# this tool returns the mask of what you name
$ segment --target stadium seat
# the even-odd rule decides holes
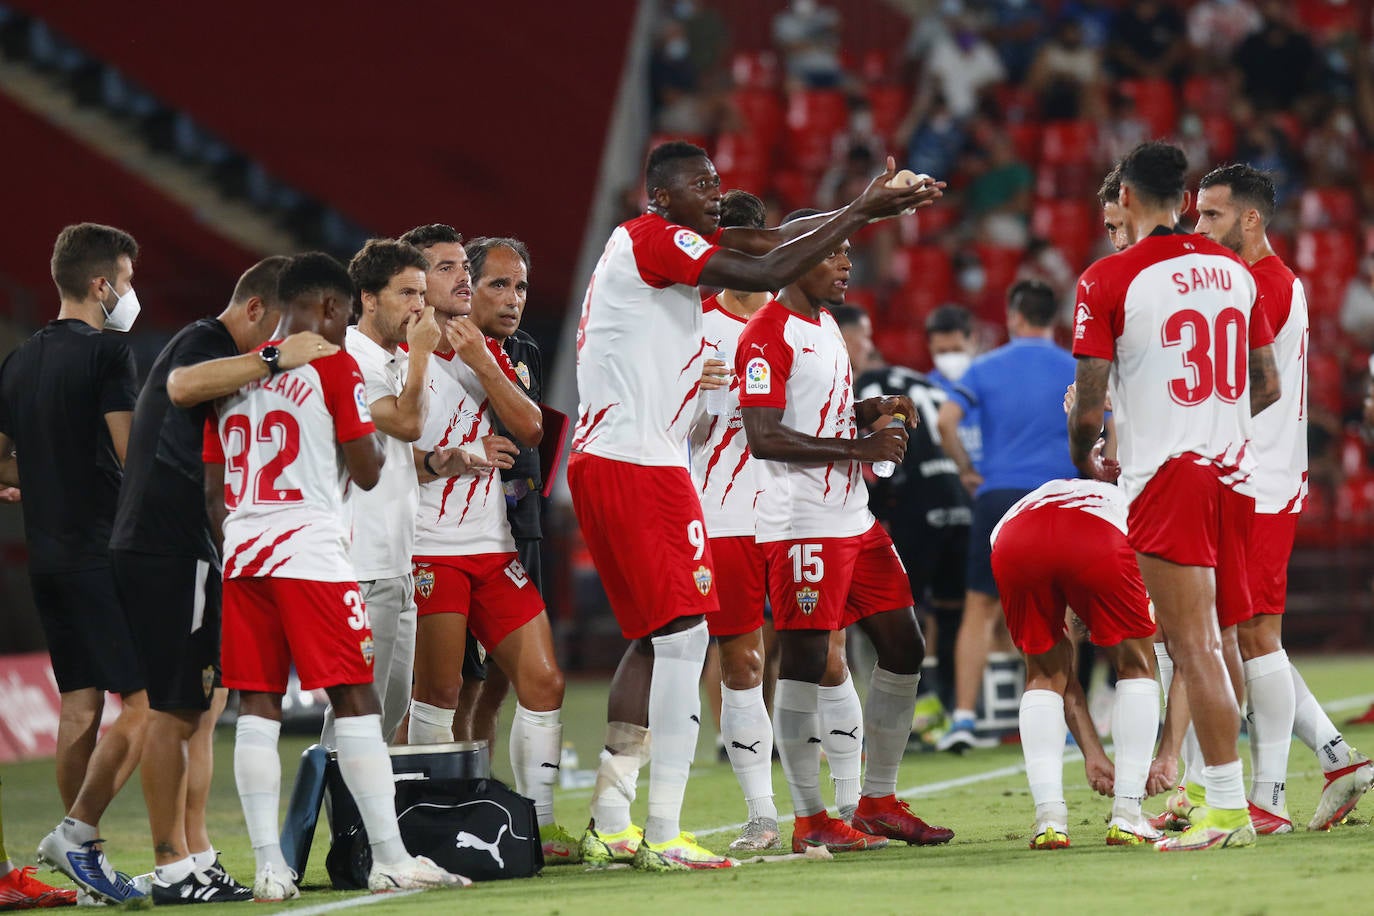
[[[796,209],[815,207],[817,181],[813,175],[794,169],[782,169],[773,174],[772,189],[778,198],[784,212],[789,212]]]
[[[1358,255],[1354,238],[1350,233],[1335,229],[1314,229],[1300,232],[1297,237],[1295,262],[1299,270],[1306,274],[1323,274],[1347,280],[1358,271]]]
[[[949,256],[942,248],[930,245],[918,245],[901,248],[894,252],[890,268],[891,278],[900,287],[889,306],[889,312],[895,319],[922,321],[927,313],[950,299],[953,291],[953,274]]]
[[[1030,121],[1006,124],[1006,130],[1016,150],[1018,157],[1033,169],[1040,161],[1041,151],[1042,127],[1038,122]]]
[[[1348,280],[1323,273],[1307,273],[1301,278],[1307,300],[1309,311],[1314,321],[1323,318],[1338,316]]]
[[[983,267],[985,276],[985,286],[978,310],[982,317],[996,317],[1003,312],[1006,292],[1014,280],[1024,252],[1021,248],[977,243],[974,249]]]
[[[783,120],[783,111],[780,98],[775,92],[765,89],[750,88],[735,90],[731,95],[731,101],[748,131],[752,133],[762,145],[770,149],[774,148],[781,135]]]
[[[736,51],[731,60],[731,74],[735,86],[742,89],[762,89],[771,90],[777,88],[779,72],[777,54],[771,50],[759,50],[755,51]]]
[[[930,371],[931,361],[923,325],[919,322],[911,322],[904,319],[897,322],[879,324],[874,330],[874,344],[886,362],[892,365],[901,365],[921,371]]]
[[[1093,122],[1080,120],[1053,122],[1044,125],[1042,163],[1057,165],[1090,165],[1096,156],[1096,126]]]
[[[846,127],[848,120],[848,108],[844,93],[834,90],[803,90],[789,94],[786,106],[783,158],[786,162],[796,168],[818,173],[830,165],[834,136]]]
[[[1347,188],[1327,187],[1323,188],[1309,188],[1301,195],[1299,209],[1299,222],[1303,229],[1337,228],[1351,231],[1359,221],[1359,206],[1354,192]]]
[[[1151,79],[1125,80],[1119,84],[1120,91],[1134,100],[1138,115],[1147,121],[1152,135],[1158,137],[1166,137],[1174,134],[1177,121],[1177,104],[1172,83],[1165,79],[1153,78]]]
[[[895,132],[906,112],[909,104],[906,88],[896,85],[884,84],[868,87],[866,94],[873,117],[874,130],[880,136],[892,142],[894,147],[904,146],[908,138],[895,138]]]
[[[994,100],[1005,121],[1009,123],[1017,123],[1036,120],[1038,116],[1038,103],[1034,92],[1024,86],[1005,81],[995,85],[992,91]]]
[[[1215,75],[1193,75],[1185,81],[1182,92],[1184,105],[1204,115],[1229,115],[1232,95],[1229,83],[1225,76]]]
[[[1052,199],[1037,199],[1032,211],[1031,230],[1033,234],[1053,241],[1065,255],[1074,269],[1081,269],[1086,263],[1097,237],[1098,229],[1095,206],[1081,199]]]
[[[1202,115],[1203,132],[1209,143],[1211,156],[1214,161],[1229,161],[1234,155],[1236,143],[1235,132],[1235,122],[1229,114],[1221,113],[1211,113]]]
[[[1276,255],[1280,257],[1286,265],[1294,265],[1293,256],[1294,246],[1291,236],[1278,231],[1270,231],[1266,235]]]
[[[766,174],[772,166],[773,154],[772,147],[759,135],[749,131],[741,132],[724,132],[717,136],[712,156],[718,171],[742,174],[747,174],[752,177]]]

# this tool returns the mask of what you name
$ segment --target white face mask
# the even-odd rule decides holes
[[[142,309],[132,286],[126,293],[119,295],[113,309],[106,309],[103,300],[101,306],[105,316],[104,329],[119,332],[129,332]],[[114,290],[113,283],[110,288]]]
[[[965,352],[947,352],[933,356],[933,361],[937,370],[948,379],[952,381],[958,381],[967,371],[971,364],[972,356]]]

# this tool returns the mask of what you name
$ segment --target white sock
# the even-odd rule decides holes
[[[590,806],[591,816],[598,832],[613,834],[620,833],[631,825],[630,807],[636,796],[638,772],[649,759],[650,743],[649,731],[646,727],[620,722],[608,722],[605,746],[602,752]]]
[[[1249,720],[1250,728],[1249,741],[1252,760],[1251,802],[1273,813],[1280,814],[1286,810],[1285,785],[1295,710],[1295,689],[1291,674],[1292,668],[1285,651],[1280,650],[1244,662],[1243,669],[1250,710]]]
[[[1111,731],[1115,748],[1114,766],[1115,770],[1113,816],[1126,818],[1133,822],[1139,821],[1159,720],[1159,687],[1153,678],[1134,678],[1117,681]]]
[[[862,795],[873,799],[895,794],[900,764],[908,743],[920,677],[920,673],[906,675],[890,672],[875,664],[864,709],[864,726],[868,749],[868,758],[862,789]]]
[[[561,754],[563,728],[560,721],[560,710],[537,712],[528,710],[517,702],[510,733],[510,759],[518,792],[534,801],[538,825],[542,826],[553,823],[553,788],[559,772],[558,766]]]
[[[410,723],[408,733],[408,743],[412,745],[453,743],[452,727],[455,714],[455,710],[423,703],[417,700],[412,700],[410,706]]]
[[[1296,667],[1291,667],[1296,700],[1293,733],[1314,752],[1324,772],[1329,773],[1348,765],[1350,748],[1306,684]]]
[[[745,799],[750,820],[761,818],[777,819],[771,776],[773,737],[761,686],[740,690],[732,689],[722,684],[721,737]]]
[[[976,721],[976,714],[974,710],[956,708],[951,715],[951,723],[958,723],[966,721]]]
[[[652,639],[654,653],[648,715],[651,736],[648,817],[644,828],[647,842],[659,844],[675,839],[681,831],[680,814],[700,726],[700,705],[699,682],[709,641],[708,629],[704,621],[689,629]]]
[[[213,866],[217,859],[217,852],[212,848],[204,851],[191,853],[191,857],[195,865],[195,869],[203,871]]]
[[[779,678],[776,684],[773,707],[775,738],[797,817],[811,816],[825,810],[819,786],[821,740],[819,736],[818,684]]]
[[[70,842],[80,844],[96,840],[99,836],[98,827],[68,816],[66,816],[59,825],[62,835]]]
[[[834,786],[836,808],[843,814],[856,808],[859,800],[864,732],[864,712],[851,676],[846,675],[845,682],[836,686],[819,686],[817,692],[820,737]]]
[[[277,745],[281,723],[262,717],[241,714],[237,720],[234,753],[234,774],[249,837],[254,852],[257,871],[270,864],[284,874],[290,871],[280,850],[278,814],[281,779],[281,768]]]
[[[1194,724],[1190,722],[1185,733],[1181,747],[1181,756],[1183,763],[1183,771],[1180,779],[1180,783],[1191,783],[1205,787],[1206,781],[1204,772],[1205,764],[1197,737]]]
[[[1029,786],[1036,809],[1037,821],[1048,820],[1062,831],[1067,831],[1067,810],[1063,789],[1063,761],[1067,731],[1063,697],[1053,691],[1036,689],[1023,692],[1020,704],[1019,727]]]
[[[1247,808],[1241,760],[1237,759],[1229,763],[1215,766],[1204,766],[1202,770],[1206,791],[1206,804],[1208,808],[1234,810]]]
[[[1173,680],[1174,666],[1165,644],[1157,641],[1153,646],[1159,675],[1159,679],[1166,706],[1167,706],[1167,697]]]
[[[356,804],[367,832],[375,864],[396,865],[407,860],[409,855],[401,839],[396,817],[394,777],[389,755],[382,735],[380,714],[335,718],[335,732],[337,756],[340,773]]]
[[[154,872],[156,880],[165,885],[175,884],[184,880],[192,874],[197,868],[195,861],[189,856],[185,858],[165,865],[155,867]]]

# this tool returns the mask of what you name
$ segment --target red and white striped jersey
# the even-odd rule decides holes
[[[1257,465],[1254,477],[1256,489],[1256,511],[1264,514],[1299,513],[1304,509],[1308,490],[1307,409],[1308,308],[1302,283],[1278,256],[1269,256],[1250,266],[1257,288],[1256,307],[1262,309],[1274,332],[1274,352],[1280,383],[1280,399],[1254,418],[1253,448]]]
[[[1095,480],[1077,479],[1062,479],[1049,481],[1020,499],[1004,515],[991,532],[990,543],[994,545],[1004,525],[1013,518],[1026,512],[1047,507],[1052,507],[1070,511],[1080,511],[1100,518],[1117,528],[1123,537],[1127,534],[1128,504],[1124,493],[1119,486]],[[1066,549],[1071,549],[1071,545],[1065,545]]]
[[[516,550],[507,517],[505,499],[499,472],[487,470],[421,483],[414,556],[467,556]],[[413,446],[425,451],[467,445],[481,448],[481,439],[493,433],[488,395],[477,376],[454,351],[444,355],[436,352],[430,362],[428,383],[430,402],[424,430]],[[489,338],[486,345],[508,377],[516,381],[514,370],[499,343]]]
[[[697,424],[704,424],[706,431],[702,442],[693,441],[691,452],[691,471],[700,495],[707,533],[711,537],[753,536],[755,532],[755,505],[761,490],[758,462],[749,451],[739,407],[740,377],[734,374],[731,381],[726,411],[718,416],[698,414]],[[703,303],[703,336],[706,342],[706,357],[718,351],[727,365],[733,367],[739,339],[747,320],[724,309],[713,295]]]
[[[847,348],[834,318],[823,308],[817,321],[801,316],[775,300],[762,307],[744,328],[734,363],[741,382],[740,407],[770,407],[783,409],[782,424],[812,437],[854,439],[857,435],[852,390],[852,374]],[[861,535],[875,524],[858,460],[808,464],[761,460],[755,540],[765,542],[817,537],[847,537]]]
[[[704,357],[701,301],[695,286],[707,261],[719,248],[695,232],[650,212],[615,228],[589,283],[577,332],[577,374],[580,404],[572,445],[573,450],[642,465],[687,467],[687,437],[695,412]]]
[[[341,352],[248,384],[217,403],[215,415],[207,420],[203,460],[223,464],[225,468],[224,578],[273,577],[338,583],[356,579],[350,556],[350,531],[344,496],[350,480],[338,446],[373,433],[364,379],[352,355]]]
[[[1254,309],[1255,283],[1244,263],[1228,249],[1201,236],[1159,230],[1125,250],[1097,261],[1084,272],[1077,286],[1073,354],[1112,360],[1111,397],[1120,442],[1121,482],[1129,500],[1135,498],[1161,465],[1171,458],[1193,452],[1224,470],[1224,482],[1245,495],[1254,495],[1254,458],[1249,445],[1253,429],[1248,390],[1249,350],[1272,342],[1274,336],[1262,311]]]

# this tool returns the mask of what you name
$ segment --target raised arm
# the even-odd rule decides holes
[[[258,353],[254,352],[176,368],[168,375],[167,388],[169,398],[175,406],[186,408],[231,394],[252,381],[268,378],[271,370]],[[337,352],[339,348],[314,332],[304,331],[288,336],[278,347],[280,354],[278,365],[281,370],[293,369],[314,360]]]
[[[381,397],[369,404],[369,411],[377,428],[388,435],[406,442],[413,442],[421,437],[428,411],[427,375],[430,357],[441,338],[442,333],[433,313],[433,308],[427,306],[418,320],[412,321],[407,330],[408,348],[408,361],[406,381],[399,395]]]
[[[486,338],[470,319],[463,317],[449,320],[446,329],[449,341],[459,356],[476,374],[488,396],[490,406],[503,425],[523,447],[537,447],[542,439],[542,415],[538,407],[505,372],[487,345]]]
[[[1111,481],[1111,477],[1103,476],[1103,470],[1094,459],[1094,448],[1102,434],[1106,410],[1107,388],[1111,365],[1110,360],[1094,357],[1078,357],[1074,385],[1076,397],[1069,411],[1068,426],[1071,459],[1081,472],[1094,479]]]

